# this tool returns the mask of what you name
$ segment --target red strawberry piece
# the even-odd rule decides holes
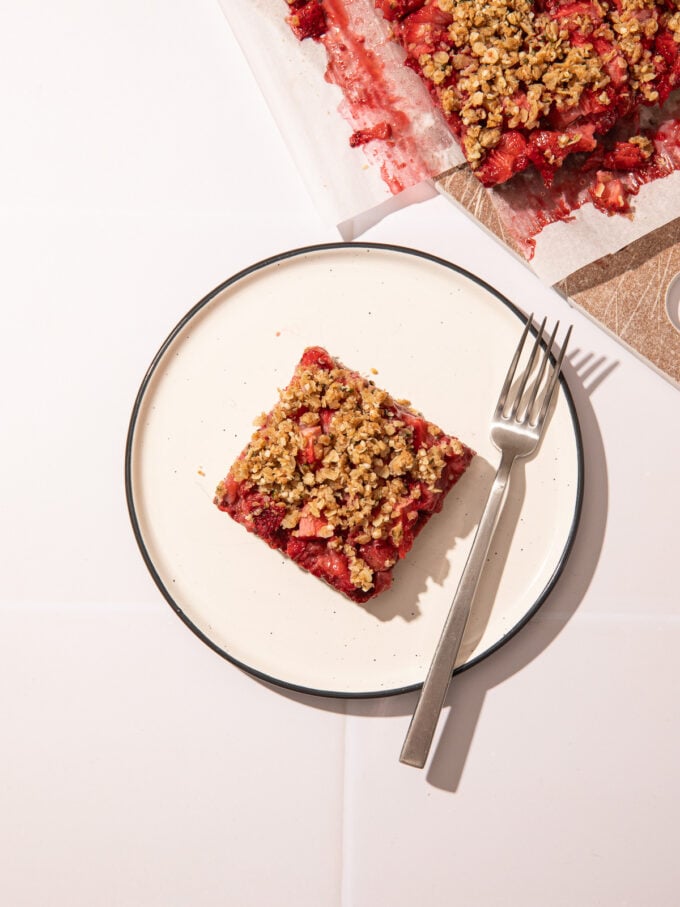
[[[399,20],[421,8],[424,4],[425,0],[376,0],[376,6],[382,13],[385,19],[389,21]]]
[[[270,504],[258,513],[252,513],[252,522],[251,524],[256,535],[268,543],[271,547],[278,547],[278,535],[285,512],[285,508],[281,505],[274,505]]]
[[[220,509],[225,509],[227,505],[233,505],[238,497],[240,483],[236,481],[231,473],[229,473],[223,483],[223,487],[224,491],[221,499],[217,502]]]
[[[410,521],[407,516],[403,516],[402,521],[403,532],[397,547],[400,560],[404,558],[412,548],[416,533],[415,529],[418,523],[418,517]]]
[[[377,571],[386,570],[395,563],[398,558],[398,551],[389,539],[377,539],[360,547],[359,551],[360,555],[372,570]]]
[[[442,493],[437,493],[428,488],[428,486],[423,483],[420,484],[421,494],[418,500],[419,510],[428,512],[429,513],[435,512],[441,508],[443,501]]]
[[[306,540],[291,535],[288,540],[286,548],[286,553],[294,560],[306,569],[311,570],[318,560],[318,559],[326,550],[326,544],[321,541]]]
[[[320,38],[327,30],[327,23],[323,8],[319,0],[310,0],[303,4],[294,6],[291,15],[287,17],[287,21],[296,37],[300,40],[308,38]]]
[[[300,361],[300,366],[315,366],[322,369],[331,370],[334,366],[333,361],[327,351],[320,347],[308,347],[304,351]]]
[[[319,412],[321,423],[322,430],[324,434],[329,434],[332,420],[335,414],[333,410],[326,408],[322,408]]]
[[[561,134],[548,130],[538,130],[532,133],[528,146],[528,156],[543,178],[546,185],[550,186],[553,180],[556,169],[560,167],[568,153],[568,146],[559,143]]]
[[[628,201],[626,191],[620,179],[605,171],[598,170],[595,185],[589,189],[589,193],[596,208],[608,214],[620,213],[628,210]]]
[[[603,163],[603,167],[608,170],[630,171],[639,169],[645,165],[647,161],[639,145],[633,144],[629,142],[616,142],[614,148],[604,156]]]
[[[315,448],[315,442],[322,433],[322,428],[318,425],[312,426],[302,426],[299,431],[303,437],[305,444],[304,448],[298,454],[298,462],[302,463],[306,463],[311,465],[318,461],[317,452]]]
[[[585,123],[578,126],[568,129],[566,133],[569,137],[571,141],[567,148],[569,154],[583,152],[592,152],[597,146],[597,141],[594,137],[595,128],[595,124],[591,123]]]
[[[346,581],[349,588],[353,588],[350,579],[349,563],[347,558],[343,553],[329,548],[318,560],[318,564],[323,573],[337,581]]]
[[[304,509],[297,528],[297,535],[301,538],[319,538],[319,531],[329,524],[325,517],[317,517],[308,512],[307,513]]]
[[[500,142],[490,153],[476,172],[477,176],[485,186],[489,187],[505,182],[517,173],[525,169],[530,161],[528,154],[527,142],[519,132],[512,130],[501,136]]]
[[[428,423],[423,418],[412,413],[406,410],[402,410],[398,412],[398,417],[413,429],[413,446],[417,450],[429,439],[429,430]]]
[[[448,28],[453,20],[452,15],[440,9],[437,3],[427,3],[419,9],[406,17],[401,26],[403,44],[408,48],[409,55],[416,60],[423,54],[436,52],[442,42],[446,43],[448,39]]]
[[[560,24],[577,29],[580,23],[586,16],[594,22],[600,21],[601,17],[599,9],[594,4],[586,2],[570,2],[559,4],[551,4],[554,18],[560,20]]]
[[[351,147],[357,147],[377,139],[386,140],[392,137],[392,126],[388,123],[383,121],[370,128],[362,129],[356,131],[350,136],[349,143]]]
[[[668,68],[672,68],[680,53],[680,46],[675,40],[669,31],[664,31],[657,34],[654,44],[655,53],[660,55],[663,59]]]

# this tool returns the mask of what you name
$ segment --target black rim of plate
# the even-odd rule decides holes
[[[355,699],[381,698],[410,692],[420,689],[422,682],[391,689],[374,691],[331,691],[300,685],[274,677],[239,660],[216,644],[191,621],[166,587],[154,564],[146,545],[137,516],[132,486],[132,468],[134,439],[138,416],[148,387],[164,354],[177,336],[196,314],[227,288],[258,271],[294,257],[340,249],[375,250],[409,255],[448,268],[483,288],[506,306],[520,319],[525,319],[525,314],[501,293],[481,279],[458,265],[428,253],[399,245],[367,242],[337,242],[312,245],[284,252],[262,260],[240,271],[215,288],[191,308],[172,330],[155,355],[142,381],[133,406],[127,436],[125,454],[125,488],[128,511],[134,534],[144,562],[160,592],[178,616],[207,646],[240,669],[261,680],[289,690],[328,698]],[[571,525],[565,546],[550,578],[540,595],[519,621],[503,636],[487,649],[454,670],[455,675],[467,670],[485,659],[499,649],[526,625],[549,596],[564,568],[572,549],[582,511],[584,462],[582,434],[573,399],[563,371],[559,379],[569,410],[576,442],[578,469],[575,507]],[[532,324],[531,331],[535,336],[537,332]]]

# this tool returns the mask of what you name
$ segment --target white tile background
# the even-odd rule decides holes
[[[103,4],[74,0],[51,4],[28,0],[0,6],[0,297],[2,304],[0,351],[0,903],[5,907],[213,907],[444,905],[661,905],[678,903],[677,816],[680,805],[679,614],[677,537],[680,394],[537,281],[442,198],[392,214],[364,238],[420,248],[463,264],[525,308],[574,320],[575,338],[569,373],[584,432],[588,472],[582,526],[562,581],[537,617],[501,651],[455,681],[430,768],[417,773],[396,761],[414,697],[348,704],[285,694],[245,676],[202,645],[174,616],[145,572],[128,524],[123,487],[124,440],[132,401],[147,365],[167,332],[192,304],[229,275],[270,254],[338,237],[314,210],[215,0]]]

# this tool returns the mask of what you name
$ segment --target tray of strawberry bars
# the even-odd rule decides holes
[[[488,433],[489,416],[525,320],[509,301],[459,267],[413,250],[374,244],[341,243],[293,251],[260,263],[232,277],[196,305],[169,335],[151,364],[135,402],[127,443],[126,482],[129,511],[139,547],[158,588],[185,623],[214,650],[257,676],[291,688],[332,696],[377,696],[409,690],[421,685],[460,575],[499,459]],[[575,536],[581,507],[583,456],[578,421],[564,377],[540,453],[518,466],[463,643],[457,671],[495,651],[534,615],[561,575]]]
[[[427,180],[468,212],[547,281],[581,307],[672,381],[680,381],[680,336],[666,310],[666,294],[680,263],[680,9],[677,0],[295,0],[274,3],[255,0],[245,9],[222,3],[313,195],[348,235],[368,208],[390,210],[385,198],[399,195]],[[325,172],[330,154],[337,177],[337,195]],[[323,136],[312,125],[324,116]],[[269,65],[260,65],[264,47]]]

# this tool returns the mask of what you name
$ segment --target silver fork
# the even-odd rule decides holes
[[[501,460],[466,563],[406,736],[399,761],[421,769],[426,762],[438,720],[450,682],[478,583],[498,520],[512,467],[516,459],[528,456],[536,449],[546,424],[546,418],[557,384],[561,367],[571,332],[569,327],[559,354],[544,384],[543,379],[549,363],[559,324],[557,323],[545,347],[539,370],[532,384],[527,388],[540,352],[546,320],[544,319],[538,332],[527,364],[516,388],[511,388],[520,358],[533,318],[532,314],[528,319],[507,373],[491,423],[490,437],[501,453]]]

